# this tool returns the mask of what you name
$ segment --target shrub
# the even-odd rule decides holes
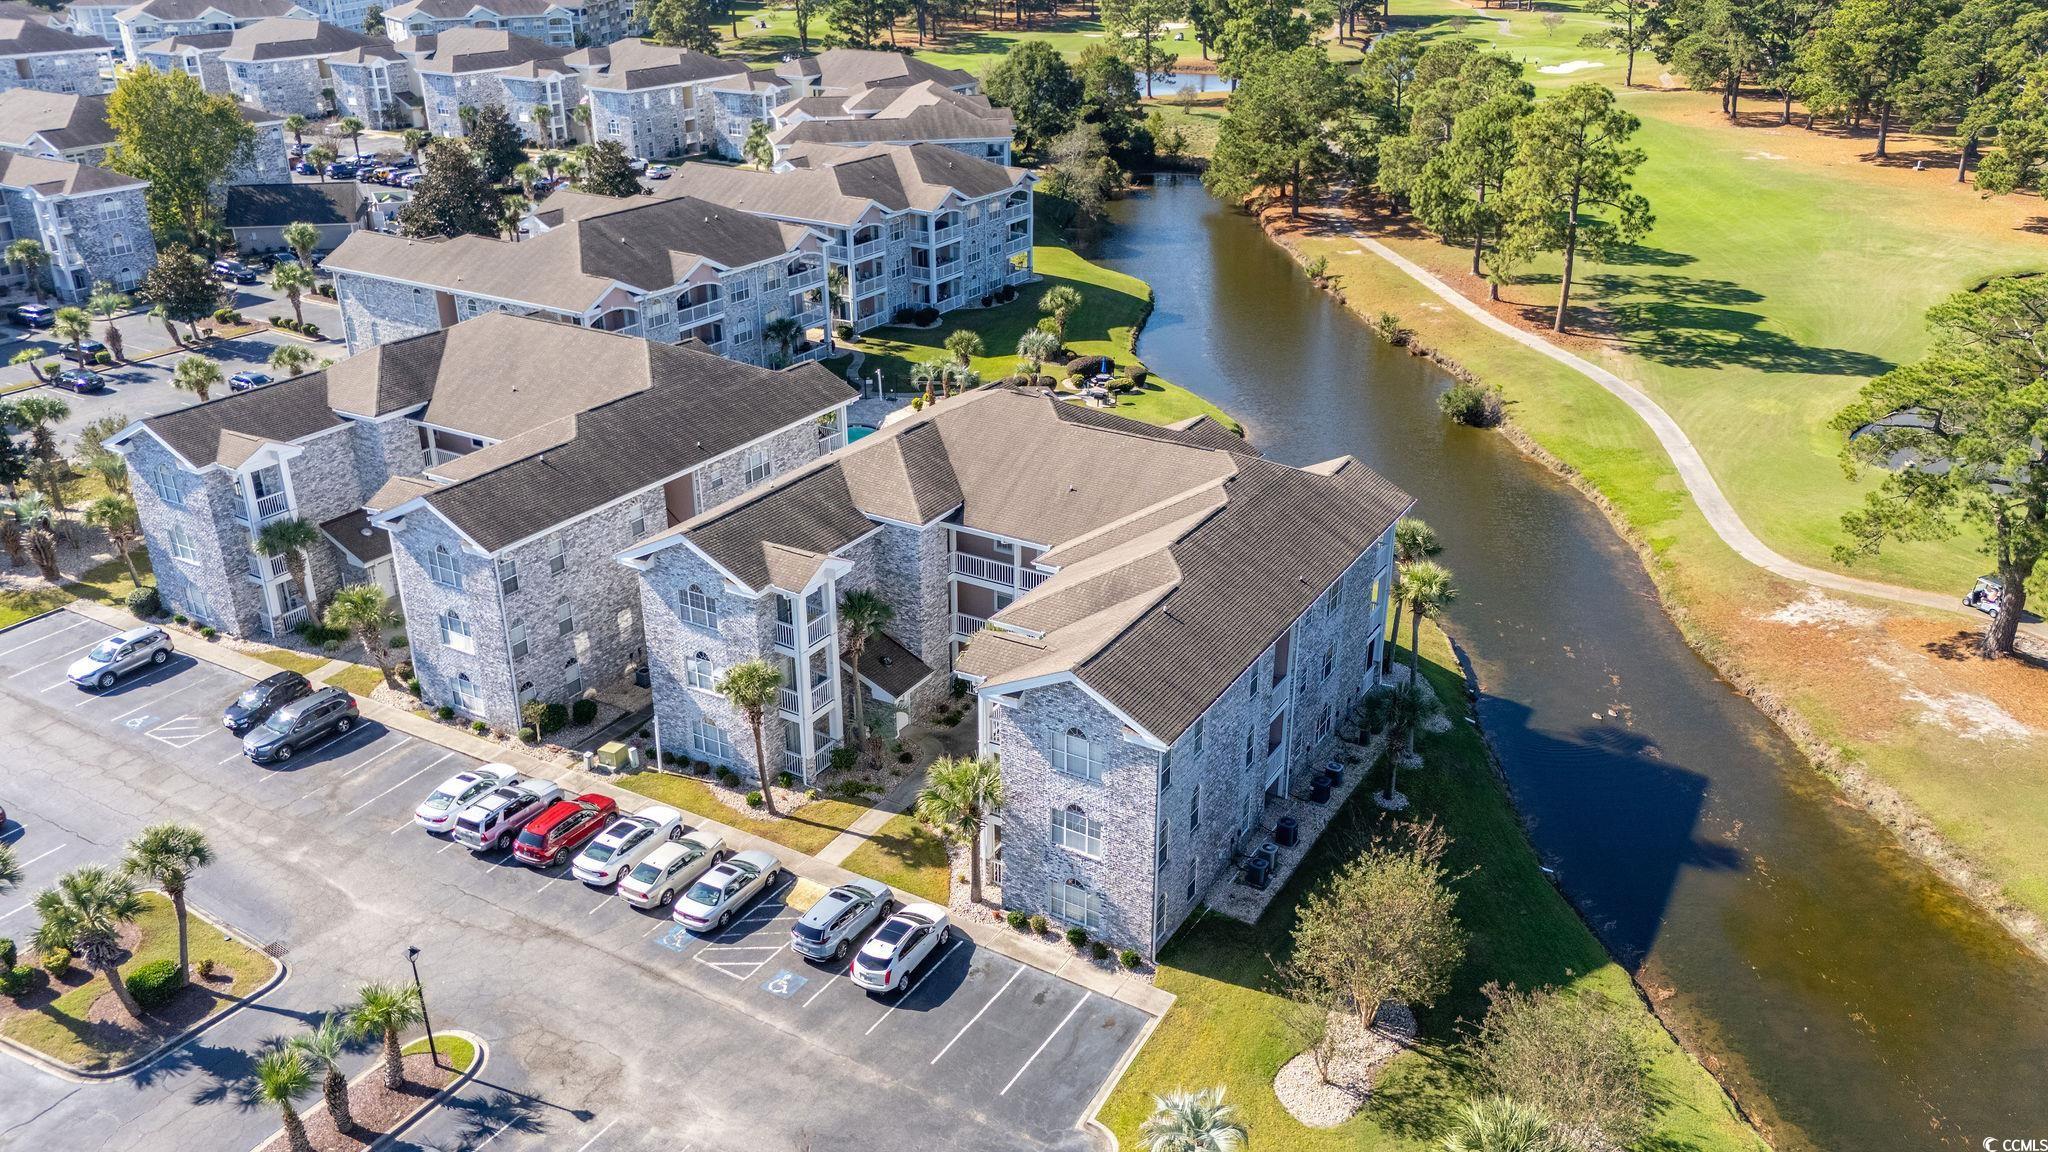
[[[478,735],[482,735],[488,731],[488,724],[482,720],[476,720],[471,723],[471,728],[474,733]]]
[[[1149,378],[1149,369],[1142,364],[1133,364],[1127,370],[1126,375],[1130,386],[1134,388],[1144,387]]]
[[[451,705],[444,705],[438,707],[435,713],[438,718],[444,721],[452,720],[456,712]]]
[[[211,640],[216,638],[218,634],[218,630],[209,625],[200,627],[199,632],[204,639]]]
[[[562,704],[550,703],[545,706],[538,730],[543,735],[550,735],[566,727],[569,721],[569,712]]]
[[[126,975],[125,984],[139,1006],[146,1011],[161,1006],[169,1001],[182,986],[176,961],[166,958],[142,965]]]
[[[641,739],[650,739],[652,735],[651,730],[647,728],[643,728],[639,730],[638,735]]]
[[[889,752],[900,755],[906,750],[901,740],[893,741],[889,744]]]
[[[1328,260],[1326,256],[1318,255],[1308,261],[1304,266],[1304,270],[1309,279],[1319,284],[1326,278],[1328,270]]]
[[[231,308],[223,307],[216,310],[213,314],[213,319],[217,324],[226,325],[234,323],[235,312]]]
[[[834,335],[836,340],[843,341],[851,341],[855,334],[853,325],[849,322],[842,321],[834,324]]]
[[[322,642],[320,646],[323,651],[331,654],[339,651],[342,646],[341,641],[331,639]]]
[[[93,354],[93,362],[98,365],[111,365],[113,361],[112,353],[106,350],[102,350]]]
[[[178,613],[173,616],[173,622],[181,626],[188,624],[188,619],[183,613]]]
[[[139,587],[132,591],[126,599],[127,608],[138,617],[153,617],[161,614],[161,601],[156,589],[148,587]],[[0,965],[0,967],[11,967],[11,965]]]
[[[913,411],[921,411],[925,406],[924,396],[920,395],[912,398],[910,405]]]
[[[1005,912],[1005,920],[1012,929],[1020,931],[1026,930],[1029,923],[1029,916],[1021,910],[1012,909]]]
[[[1134,970],[1141,966],[1142,958],[1138,952],[1132,949],[1124,949],[1119,954],[1119,961],[1124,968]]]
[[[39,990],[49,978],[43,969],[20,964],[0,971],[0,994],[17,1000]]]
[[[990,307],[993,302],[993,296],[989,294],[985,294],[979,298],[979,307],[984,308]]]
[[[796,776],[791,772],[787,771],[783,771],[777,774],[776,783],[780,786],[786,789],[793,788],[796,782]]]
[[[1390,311],[1382,311],[1372,319],[1371,324],[1376,334],[1389,343],[1398,346],[1405,346],[1408,342],[1411,334],[1403,326],[1398,315]]]
[[[1106,942],[1099,940],[1090,941],[1089,947],[1092,958],[1098,961],[1109,959],[1111,951]]]
[[[196,969],[197,974],[202,981],[212,981],[216,974],[216,963],[212,957],[204,957],[197,962]]]
[[[311,337],[318,338],[320,334],[320,330],[318,325],[311,322],[307,322],[300,326],[300,332],[304,335]]]
[[[1091,376],[1098,374],[1114,372],[1116,367],[1114,360],[1106,356],[1082,356],[1069,361],[1066,367],[1069,375]]]
[[[518,729],[517,736],[519,741],[523,743],[531,744],[536,741],[536,732],[534,727],[530,726],[523,726]]]
[[[1629,1146],[1648,1132],[1653,1096],[1646,1051],[1639,1034],[1613,1002],[1596,992],[1578,993],[1549,988],[1527,993],[1489,983],[1483,990],[1490,1002],[1475,1043],[1474,1057],[1480,1079],[1487,1091],[1507,1095],[1542,1109],[1560,1125],[1579,1132],[1598,1133],[1604,1146]]]
[[[267,322],[273,327],[283,327],[287,325],[291,322],[289,318],[276,315],[267,316]]]
[[[899,763],[908,764],[914,761],[914,754],[907,750],[897,753],[896,759]]]
[[[1504,402],[1499,388],[1470,382],[1458,382],[1438,397],[1439,408],[1454,422],[1473,427],[1492,427],[1500,422],[1504,414]]]
[[[737,783],[739,777],[732,769],[726,766],[720,765],[714,769],[717,780],[729,787]]]
[[[0,938],[0,970],[12,969],[18,961],[17,946],[11,938]]]
[[[1014,286],[1008,285],[1004,285],[997,294],[999,302],[1008,303],[1014,300],[1017,294]]]
[[[54,978],[63,976],[71,966],[73,955],[70,949],[61,946],[43,951],[39,957],[40,966]]]
[[[396,649],[407,649],[409,646],[409,639],[405,634],[401,633],[389,640],[389,647]]]
[[[1084,928],[1077,926],[1071,926],[1066,929],[1064,933],[1065,938],[1070,945],[1078,950],[1084,947],[1088,942],[1088,934]]]
[[[936,307],[929,305],[924,305],[915,310],[914,317],[915,323],[920,326],[929,326],[937,323],[940,317],[940,312]]]
[[[421,683],[417,676],[413,676],[408,678],[406,682],[407,691],[412,695],[418,698],[422,696],[422,688]]]
[[[1030,931],[1035,935],[1043,936],[1048,928],[1048,920],[1041,914],[1032,914],[1029,918]]]
[[[833,749],[830,755],[830,767],[835,770],[846,771],[854,768],[858,760],[858,752],[853,746],[843,744]]]
[[[749,807],[758,808],[762,806],[763,802],[763,794],[758,790],[752,790],[746,793],[745,800]]]
[[[572,722],[579,727],[594,722],[598,709],[596,701],[589,699],[578,699],[571,704],[570,711]]]

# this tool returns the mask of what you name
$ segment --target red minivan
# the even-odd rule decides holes
[[[616,802],[608,796],[589,792],[573,800],[559,800],[527,823],[515,839],[512,852],[519,861],[538,867],[549,867],[560,861],[598,833],[616,813]]]

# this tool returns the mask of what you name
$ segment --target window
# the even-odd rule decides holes
[[[463,586],[460,570],[449,550],[444,546],[436,545],[427,557],[427,569],[431,580],[435,583],[450,588],[459,589]]]
[[[1191,794],[1189,809],[1189,823],[1191,832],[1198,830],[1200,826],[1201,804],[1200,785],[1198,781]]]
[[[1244,763],[1247,768],[1253,764],[1255,757],[1255,728],[1246,730],[1245,743]]]
[[[1334,655],[1334,648],[1325,652],[1322,662],[1319,681],[1327,681],[1333,669]]]
[[[637,512],[629,525],[629,543],[637,542],[647,535],[647,517],[644,510]]]
[[[1092,931],[1100,931],[1104,923],[1105,900],[1101,893],[1091,891],[1077,881],[1070,880],[1062,881],[1056,880],[1050,883],[1048,905],[1051,915],[1064,922],[1082,927]]]
[[[1170,750],[1161,754],[1161,764],[1157,790],[1162,794],[1170,788],[1172,754]]]
[[[1187,736],[1188,750],[1191,754],[1199,754],[1202,749],[1204,730],[1203,718],[1198,717],[1191,726]]]
[[[440,640],[443,645],[464,652],[474,652],[474,644],[468,625],[456,610],[449,609],[440,616],[438,622]]]
[[[197,563],[198,556],[189,536],[183,528],[175,525],[168,530],[168,541],[171,553],[176,560],[188,563]]]
[[[750,486],[759,483],[767,478],[770,472],[770,463],[767,451],[762,448],[749,449],[745,459],[745,483]]]
[[[508,633],[512,658],[517,659],[525,657],[529,652],[526,628],[524,624],[515,622],[510,625]]]
[[[1101,753],[1078,729],[1069,729],[1055,738],[1051,757],[1054,770],[1062,774],[1099,783],[1103,777],[1104,765]]]
[[[707,652],[699,651],[686,660],[686,679],[690,687],[709,691],[715,689],[715,671]]]
[[[560,574],[566,570],[566,561],[563,540],[558,534],[549,538],[546,542],[544,548],[544,553],[547,559],[550,574]]]
[[[634,614],[630,608],[619,610],[616,619],[616,624],[620,638],[629,640],[632,636],[634,629]]]
[[[458,710],[468,714],[475,715],[481,713],[481,702],[473,683],[466,674],[459,674],[454,685],[455,698],[454,705]]]
[[[1283,634],[1275,643],[1273,650],[1274,656],[1271,685],[1276,691],[1285,681],[1289,673],[1291,658],[1291,631]]]
[[[735,759],[732,744],[717,726],[706,721],[696,720],[691,723],[691,746],[694,753],[705,760],[721,763],[732,763]]]
[[[508,557],[502,557],[497,560],[497,570],[502,592],[508,594],[515,592],[519,589],[519,580],[517,563],[515,559]]]
[[[572,700],[582,697],[584,689],[579,660],[572,655],[564,662],[564,681],[566,694]]]
[[[732,288],[730,295],[731,300],[736,303],[747,302],[751,297],[751,286],[743,280],[735,283]]]
[[[1055,846],[1090,857],[1100,857],[1102,848],[1102,822],[1087,818],[1077,804],[1052,812],[1052,839]]]
[[[1163,819],[1158,827],[1157,840],[1157,861],[1159,869],[1164,870],[1169,858],[1170,827]]]
[[[699,628],[716,629],[718,620],[715,602],[697,584],[692,584],[684,591],[682,603],[684,615],[688,623]]]
[[[556,616],[559,636],[568,636],[576,631],[576,626],[573,605],[564,597],[558,601]]]

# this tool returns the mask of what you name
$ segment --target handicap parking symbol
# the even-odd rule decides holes
[[[656,941],[660,946],[674,952],[680,953],[685,951],[691,939],[686,927],[679,924],[674,926]]]
[[[125,727],[132,730],[139,730],[154,722],[157,717],[147,714],[142,714],[124,722]]]
[[[788,998],[792,996],[808,982],[808,977],[783,969],[761,986],[764,990],[781,997]]]

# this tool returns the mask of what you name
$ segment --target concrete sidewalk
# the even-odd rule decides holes
[[[1070,947],[1032,938],[999,924],[956,922],[956,927],[982,947],[1066,979],[1086,989],[1158,1017],[1170,1009],[1175,997],[1141,978],[1119,970],[1104,970]],[[595,774],[576,767],[565,768],[471,734],[455,726],[368,699],[360,699],[360,715],[387,728],[485,762],[505,765],[524,775],[553,780],[572,793],[595,792],[613,797],[624,807],[642,805],[646,798],[618,787],[613,777]],[[849,836],[852,842],[833,861],[797,853],[785,846],[693,812],[692,819],[716,830],[734,850],[760,849],[774,855],[792,875],[832,888],[857,876],[837,864],[897,811],[880,806],[865,814],[820,853],[831,853]],[[258,680],[275,673],[278,667],[215,642],[196,641],[180,633],[181,653]],[[134,627],[144,622],[120,607],[78,600],[69,609],[119,630]],[[915,796],[915,775],[894,787],[884,802],[908,803],[898,793]],[[864,834],[855,831],[870,823]]]

